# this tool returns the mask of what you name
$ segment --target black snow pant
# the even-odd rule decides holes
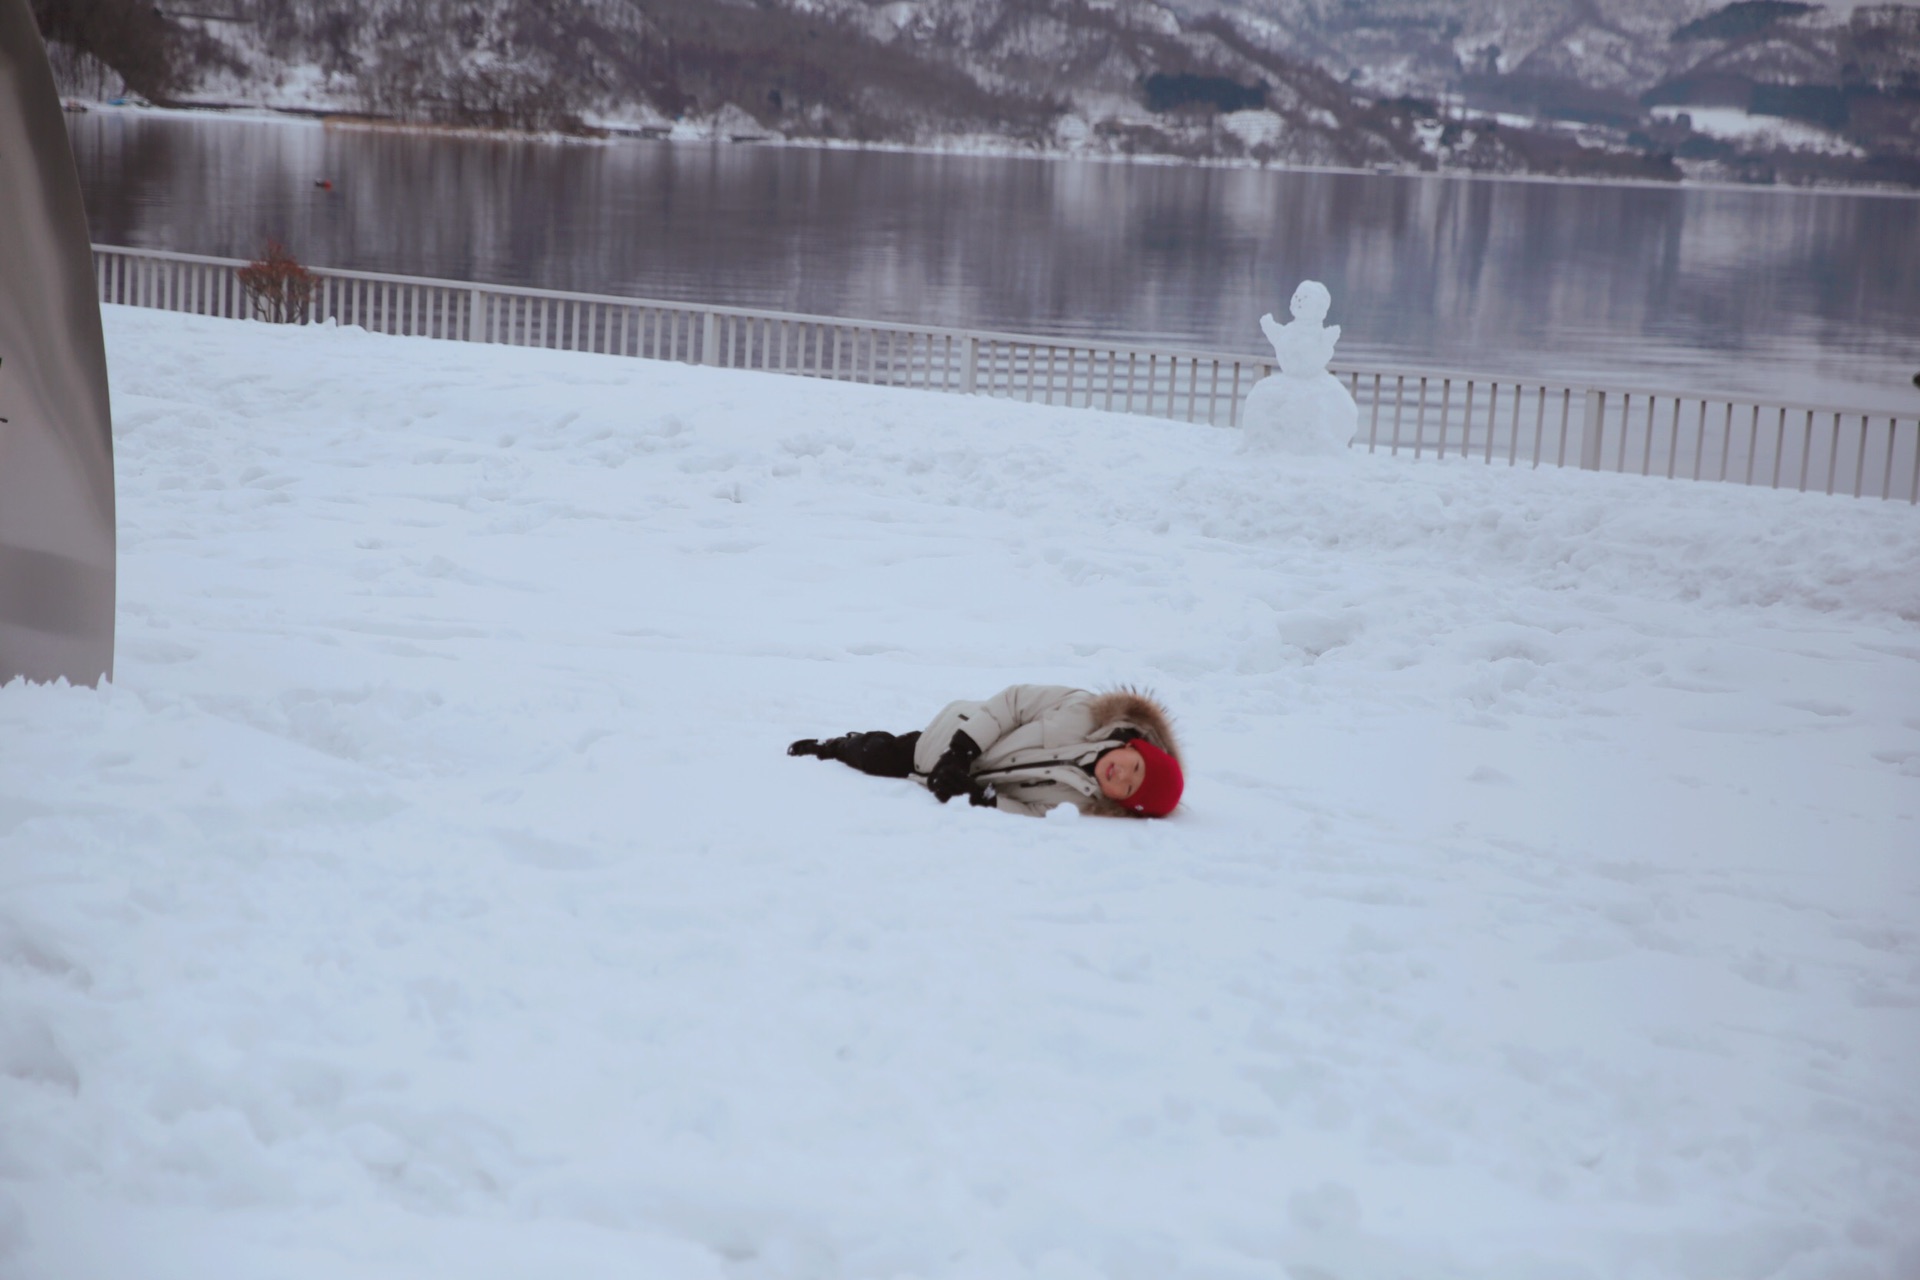
[[[811,743],[810,748],[803,748],[804,739],[789,748],[790,754],[814,755],[823,759],[838,760],[866,774],[891,778],[907,778],[913,771],[914,754],[920,735],[919,730],[897,735],[884,731],[868,731],[847,734]]]

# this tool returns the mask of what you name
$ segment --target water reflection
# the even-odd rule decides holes
[[[339,131],[304,125],[91,114],[70,122],[96,240],[240,256],[275,235],[315,264],[984,328],[1136,337],[1223,349],[1262,350],[1255,318],[1280,307],[1299,278],[1320,278],[1333,290],[1347,359],[1572,376],[1907,409],[1920,401],[1909,380],[1920,362],[1920,202],[1897,198],[1403,178],[1018,159],[646,143],[558,145]]]

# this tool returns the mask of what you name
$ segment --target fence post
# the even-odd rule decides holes
[[[1601,466],[1603,426],[1606,394],[1603,390],[1590,389],[1585,393],[1581,439],[1580,468],[1590,470],[1599,470]]]
[[[465,341],[476,342],[481,340],[481,309],[483,304],[481,291],[472,288],[469,292],[469,308],[466,320]]]
[[[973,394],[976,388],[977,364],[977,338],[968,335],[964,341],[960,391],[964,394]]]
[[[718,339],[718,317],[716,313],[709,312],[704,315],[702,335],[701,363],[718,366],[719,362]]]

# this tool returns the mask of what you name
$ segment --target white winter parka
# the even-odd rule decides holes
[[[913,777],[923,785],[957,731],[964,731],[982,749],[970,772],[976,782],[992,785],[999,809],[1039,817],[1060,803],[1071,803],[1083,812],[1111,816],[1132,816],[1126,808],[1104,796],[1091,769],[1096,759],[1134,735],[1142,738],[1181,761],[1166,711],[1144,693],[1125,688],[1101,693],[1063,686],[1015,685],[984,701],[957,701],[945,707],[923,731],[915,749]]]

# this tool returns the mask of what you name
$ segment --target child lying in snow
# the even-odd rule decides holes
[[[975,804],[1039,817],[1062,802],[1099,815],[1161,817],[1175,809],[1183,789],[1183,774],[1165,710],[1149,697],[1128,688],[1102,693],[1059,686],[1015,685],[984,702],[960,701],[949,704],[923,731],[896,735],[885,731],[856,732],[825,740],[801,739],[789,745],[788,755],[838,760],[871,775],[913,779],[928,787],[942,803],[963,793]]]

